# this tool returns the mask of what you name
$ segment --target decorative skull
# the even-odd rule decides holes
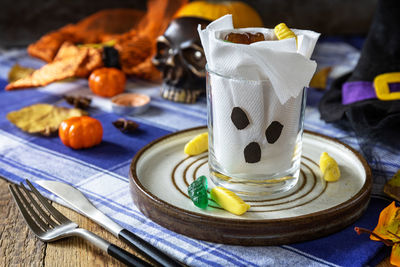
[[[205,67],[206,61],[200,39],[197,30],[199,23],[203,28],[211,22],[204,19],[192,17],[181,17],[172,21],[163,35],[158,37],[157,42],[157,53],[152,62],[162,72],[163,78],[163,83],[161,91],[161,97],[177,102],[194,103],[199,95],[205,92]]]

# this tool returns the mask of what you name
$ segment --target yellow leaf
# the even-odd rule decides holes
[[[11,112],[7,114],[7,119],[12,123],[22,130],[29,133],[36,134],[38,133],[43,135],[48,136],[57,131],[62,121],[68,118],[77,116],[81,116],[87,113],[79,109],[74,109],[59,107],[48,104],[36,104],[34,105],[28,106],[16,111]]]
[[[316,73],[315,73],[310,82],[310,84],[309,86],[316,89],[326,89],[326,88],[328,77],[332,69],[331,67],[326,67],[321,69]]]
[[[394,244],[394,247],[393,245],[391,254],[390,261],[391,264],[396,266],[400,266],[400,245],[398,244]]]
[[[15,64],[10,70],[8,74],[8,82],[11,83],[22,78],[24,78],[28,76],[34,72],[36,70],[32,68],[23,67],[18,64]]]
[[[384,187],[384,193],[388,195],[390,197],[398,201],[400,201],[400,170],[398,170],[391,179],[387,182],[386,183]]]
[[[400,187],[400,168],[388,182],[388,184],[393,185],[391,186],[396,186]]]
[[[392,250],[390,259],[390,263],[397,266],[400,266],[400,238],[399,234],[400,218],[400,208],[396,207],[394,200],[391,204],[381,211],[378,223],[376,227],[372,232],[367,229],[356,227],[355,226],[355,230],[358,234],[363,233],[370,233],[370,239],[383,242],[386,246],[392,246]]]
[[[394,201],[381,212],[379,217],[378,224],[374,230],[372,231],[376,234],[385,239],[389,239],[393,241],[394,242],[399,242],[400,240],[400,239],[396,237],[392,234],[390,233],[398,234],[399,227],[400,223],[399,212],[399,208],[395,206],[395,202]],[[379,239],[371,235],[369,239],[378,241]]]

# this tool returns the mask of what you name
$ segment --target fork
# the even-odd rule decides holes
[[[67,218],[52,206],[47,199],[42,196],[35,187],[31,184],[29,180],[25,181],[29,185],[31,192],[28,191],[21,181],[20,186],[10,183],[9,188],[14,199],[21,213],[29,227],[39,239],[45,242],[50,242],[67,237],[76,236],[80,237],[102,250],[111,256],[129,266],[150,266],[150,264],[117,246],[108,242],[102,238],[87,230],[78,227],[78,225]]]

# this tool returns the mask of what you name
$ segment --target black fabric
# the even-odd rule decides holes
[[[360,58],[353,72],[340,77],[334,80],[329,89],[322,98],[319,104],[319,109],[321,114],[321,118],[327,122],[337,122],[341,120],[347,120],[355,132],[357,136],[366,137],[369,145],[375,140],[378,140],[400,148],[400,100],[388,101],[381,101],[377,99],[373,99],[365,100],[346,105],[342,105],[342,84],[349,81],[368,81],[372,82],[377,75],[389,72],[400,72],[400,0],[379,0],[377,9],[367,37],[362,49]]]
[[[378,3],[377,9],[367,37],[361,53],[361,56],[356,67],[348,81],[373,81],[376,76],[382,73],[391,72],[400,72],[400,0],[380,0]]]
[[[344,114],[350,107],[350,105],[342,105],[342,84],[348,80],[351,74],[347,74],[334,80],[331,85],[329,89],[321,99],[319,103],[319,109],[321,116],[321,118],[327,122],[334,122],[340,120],[344,118]]]

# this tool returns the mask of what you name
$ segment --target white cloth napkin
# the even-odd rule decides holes
[[[249,45],[224,42],[222,37],[233,30],[232,15],[227,15],[209,24],[205,30],[198,29],[210,72],[209,77],[212,104],[209,110],[213,124],[212,131],[213,138],[211,151],[219,165],[230,174],[240,174],[253,175],[278,173],[291,167],[293,163],[293,156],[296,145],[300,146],[299,140],[300,118],[303,88],[307,86],[316,68],[316,63],[309,59],[317,40],[319,34],[310,31],[294,30],[299,43],[293,38],[278,41],[272,29],[258,28],[235,29],[234,31],[262,32],[271,41],[264,41],[253,43]],[[234,107],[238,107],[244,111],[250,123],[246,128],[238,130],[230,118]],[[261,147],[261,157],[259,161],[251,163],[245,161],[244,148],[252,142],[256,142]],[[277,121],[284,126],[280,136],[275,143],[269,143],[266,138],[266,130],[273,121]]]

